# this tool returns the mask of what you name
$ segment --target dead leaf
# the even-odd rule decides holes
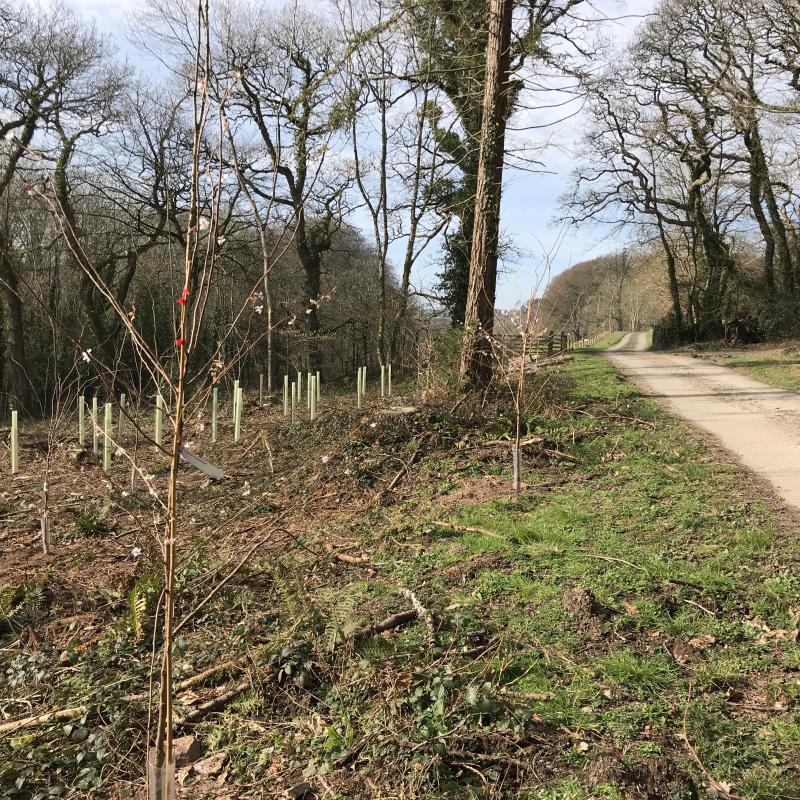
[[[703,650],[716,643],[716,638],[712,635],[700,635],[689,640],[689,644],[693,647],[699,650]]]

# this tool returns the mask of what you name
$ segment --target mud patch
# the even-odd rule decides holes
[[[603,633],[603,624],[610,614],[609,610],[598,604],[592,593],[582,587],[575,587],[564,594],[561,601],[563,608],[573,615],[578,632],[586,639],[595,640],[601,638]]]

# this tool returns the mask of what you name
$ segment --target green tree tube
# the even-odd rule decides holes
[[[79,446],[82,448],[85,442],[85,395],[78,396],[78,434]]]
[[[98,428],[98,403],[97,396],[95,395],[92,402],[92,416],[93,438],[93,453],[97,455],[99,451]]]
[[[163,397],[159,393],[156,398],[155,421],[155,439],[156,445],[160,447],[162,443],[163,409],[164,405]]]
[[[218,387],[214,386],[212,392],[212,442],[217,442],[217,428],[218,406]]]
[[[111,403],[107,401],[104,408],[104,429],[103,452],[103,471],[108,472],[111,467],[111,457],[112,435],[111,437],[113,407]]]
[[[126,393],[121,393],[120,397],[118,421],[118,433],[117,431],[118,440],[122,440],[121,439],[123,433],[124,425],[124,410],[126,406]]]
[[[18,410],[13,410],[11,416],[11,473],[16,474],[18,470]]]
[[[236,389],[235,417],[234,424],[234,441],[238,442],[240,438],[241,432],[242,407],[243,403],[243,391],[241,387]]]

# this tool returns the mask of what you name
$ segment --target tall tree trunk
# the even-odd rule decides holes
[[[665,225],[659,213],[656,217],[658,223],[659,233],[667,263],[668,280],[672,305],[673,315],[677,329],[682,332],[684,325],[684,319],[681,305],[680,292],[677,275],[676,261],[672,246],[666,234]]]
[[[23,304],[18,291],[18,279],[7,254],[7,244],[4,237],[0,237],[0,283],[7,309],[7,353],[9,364],[10,398],[14,408],[25,413],[30,413],[32,409],[31,389],[27,371],[27,360],[25,346]]]
[[[794,278],[794,271],[791,256],[791,251],[787,235],[780,212],[770,176],[770,172],[760,135],[758,124],[755,120],[751,124],[749,149],[756,170],[758,171],[763,197],[769,213],[776,257],[781,270],[784,293],[793,294],[795,289]]]
[[[771,227],[762,206],[762,179],[755,154],[755,147],[750,132],[745,132],[743,136],[744,143],[750,155],[749,172],[749,198],[752,211],[760,230],[764,244],[764,277],[768,293],[773,294],[775,290],[774,265],[775,249],[775,238]]]
[[[475,205],[475,216],[470,257],[470,268],[465,319],[465,334],[461,358],[461,376],[464,381],[480,386],[488,385],[492,377],[492,358],[490,336],[493,331],[498,252],[500,208],[505,140],[507,93],[508,89],[510,44],[513,9],[513,0],[490,0],[481,136]]]

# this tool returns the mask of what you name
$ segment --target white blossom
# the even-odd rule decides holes
[[[132,548],[131,552],[131,556],[134,558],[139,558],[142,554],[142,550],[139,546]]]
[[[83,351],[81,356],[84,362],[89,363],[90,363],[91,359],[90,354],[91,356],[92,349],[90,348],[88,349]]]

